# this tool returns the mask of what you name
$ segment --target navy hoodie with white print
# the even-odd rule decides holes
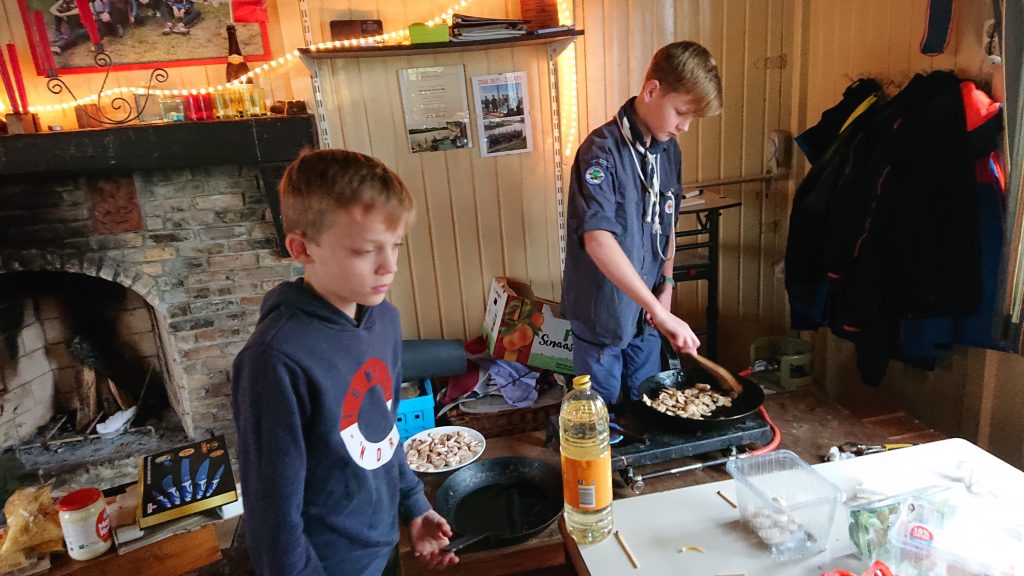
[[[395,421],[399,403],[401,334],[397,309],[387,301],[372,307],[359,307],[356,321],[307,288],[301,279],[275,287],[265,296],[256,330],[235,360],[232,379],[234,418],[238,429],[238,452],[245,511],[246,539],[254,567],[260,575],[380,575],[397,540],[399,517],[404,523],[430,510],[421,483],[406,463]]]

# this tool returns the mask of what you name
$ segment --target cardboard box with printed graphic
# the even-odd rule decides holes
[[[569,321],[559,315],[557,303],[536,297],[528,284],[497,276],[492,281],[488,297],[483,331],[488,345],[488,352],[495,358],[515,361],[536,368],[569,374],[573,373],[572,355],[573,343]]]
[[[157,524],[236,501],[238,497],[225,441],[223,436],[217,436],[141,457],[139,465],[137,516],[139,527],[144,529]]]

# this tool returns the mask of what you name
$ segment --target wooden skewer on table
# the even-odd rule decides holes
[[[734,509],[738,508],[738,506],[726,495],[721,491],[716,491],[717,495],[721,498]]]
[[[626,543],[618,530],[613,533],[616,539],[628,558],[635,569],[639,569],[639,565],[638,561]]]

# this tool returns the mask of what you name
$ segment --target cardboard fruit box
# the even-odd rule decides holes
[[[501,277],[494,277],[490,288],[483,329],[488,351],[494,358],[515,361],[536,368],[568,374],[573,374],[572,354],[573,344],[570,323],[558,314],[558,304],[535,296],[528,284]]]

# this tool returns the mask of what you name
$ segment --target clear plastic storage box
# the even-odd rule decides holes
[[[930,486],[849,506],[849,535],[858,557],[865,561],[878,560],[891,563],[892,557],[889,547],[889,532],[899,515],[901,505],[912,497],[934,494],[947,488],[940,486]]]
[[[898,517],[889,532],[889,545],[892,557],[890,568],[900,576],[1024,576],[1024,520],[1019,513],[1020,504],[1013,505],[993,497],[980,497],[955,488],[930,495],[911,497],[903,502]]]
[[[786,561],[814,554],[826,548],[828,544],[836,507],[842,498],[841,490],[788,449],[729,461],[726,469],[736,482],[737,501],[742,521],[771,548],[772,556],[776,561]]]

